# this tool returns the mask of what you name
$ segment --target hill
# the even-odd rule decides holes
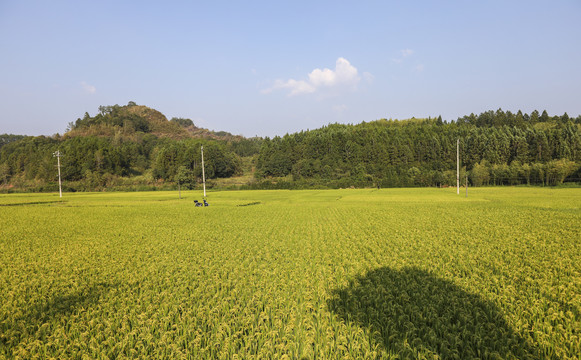
[[[198,127],[190,119],[176,118],[168,120],[166,116],[157,110],[131,102],[125,106],[116,105],[99,107],[99,113],[92,117],[86,112],[83,118],[78,118],[75,123],[70,123],[64,137],[89,136],[98,136],[128,138],[134,138],[136,133],[152,134],[158,137],[179,140],[192,138],[231,141],[244,139],[239,135],[233,135],[224,131],[217,132]]]
[[[190,119],[176,118],[169,119],[157,110],[131,102],[125,106],[100,106],[96,116],[85,115],[69,125],[65,135],[28,137],[15,135],[0,135],[0,191],[53,191],[58,188],[53,153],[58,150],[64,155],[61,159],[63,181],[68,191],[89,191],[111,189],[137,190],[173,188],[178,185],[188,188],[199,186],[202,180],[201,157],[201,146],[205,152],[205,177],[210,180],[209,187],[217,178],[227,178],[242,174],[243,157],[248,158],[258,153],[262,139],[248,139],[225,132],[216,132],[197,127]]]
[[[204,146],[206,179],[211,179],[210,186],[265,189],[274,188],[322,188],[444,186],[456,185],[456,142],[460,142],[460,178],[474,186],[535,184],[550,185],[581,181],[581,117],[549,116],[546,111],[527,114],[498,110],[465,116],[453,122],[446,122],[439,118],[398,120],[384,119],[356,124],[330,124],[321,128],[267,138],[246,138],[221,131],[217,132],[197,127],[190,118],[168,118],[157,110],[131,102],[125,106],[101,106],[97,115],[77,119],[63,136],[39,137],[0,136],[0,189],[18,189],[22,191],[53,191],[58,188],[53,153],[58,150],[64,155],[61,160],[63,179],[70,190],[100,190],[109,189],[142,190],[201,186],[201,150]]]

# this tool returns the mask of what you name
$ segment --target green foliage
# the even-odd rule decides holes
[[[6,184],[10,178],[10,167],[5,163],[1,164],[0,165],[0,183],[2,184]]]
[[[185,127],[194,126],[193,120],[185,118],[174,117],[169,121],[175,123],[182,127]]]
[[[182,165],[178,169],[177,173],[175,177],[176,182],[181,186],[183,185],[190,189],[193,187],[195,180],[193,171]]]
[[[301,191],[244,191],[208,192],[209,208],[194,208],[193,199],[200,200],[201,192],[182,191],[182,201],[170,192],[66,194],[61,202],[56,194],[0,194],[0,358],[68,358],[243,359],[397,359],[579,359],[581,263],[578,236],[581,232],[580,189],[500,188],[475,188],[466,197],[456,195],[455,189],[406,189]]]
[[[202,176],[201,161],[201,153],[200,149],[203,144],[204,146],[205,173],[207,178],[230,177],[240,173],[241,169],[241,161],[239,157],[234,154],[227,152],[224,145],[214,142],[209,142],[205,140],[189,140],[178,142],[169,142],[156,148],[153,158],[152,169],[155,177],[166,180],[176,181],[176,175],[180,165],[192,171],[195,176],[200,180]]]
[[[77,119],[75,123],[69,125],[70,130],[76,130],[77,133],[82,131],[84,129],[97,126],[110,126],[124,129],[130,132],[142,132],[146,133],[151,131],[150,122],[145,118],[135,113],[131,113],[126,111],[127,108],[136,107],[135,103],[131,104],[131,101],[128,106],[124,107],[118,105],[108,106],[99,106],[99,113],[91,118],[87,112],[83,118],[84,119]]]
[[[201,178],[200,144],[207,144],[206,173],[208,178],[229,177],[241,174],[241,161],[237,153],[255,155],[261,142],[257,139],[244,139],[239,141],[199,140],[190,139],[181,127],[193,125],[190,119],[175,118],[168,122],[164,115],[155,110],[129,102],[128,106],[100,106],[98,115],[91,117],[87,112],[84,117],[69,125],[70,130],[64,137],[28,137],[13,135],[0,135],[0,190],[52,191],[52,184],[56,179],[56,162],[52,155],[59,148],[62,154],[62,178],[73,190],[103,190],[128,181],[119,181],[120,178],[147,176],[141,185],[153,186],[157,183],[161,189],[165,186],[163,181],[175,182],[178,168],[184,166],[192,172],[192,180],[186,187],[194,187],[197,178]],[[180,141],[184,137],[189,140]]]
[[[27,137],[22,135],[4,134],[0,134],[0,148],[5,145],[9,143],[21,140]]]
[[[179,167],[184,166],[193,172],[195,185],[201,176],[199,146],[207,144],[206,173],[209,179],[234,177],[243,173],[240,157],[253,158],[244,172],[250,176],[232,183],[251,188],[327,188],[456,186],[456,139],[460,139],[462,171],[468,172],[471,185],[560,185],[564,183],[581,181],[581,122],[566,115],[553,116],[535,111],[530,114],[505,112],[501,109],[463,117],[452,123],[446,123],[441,119],[381,120],[353,125],[331,124],[320,129],[270,138],[245,138],[196,128],[189,119],[173,118],[170,122],[158,111],[131,102],[126,106],[100,106],[98,114],[92,117],[87,113],[73,124],[64,136],[42,137],[26,137],[15,135],[0,135],[0,191],[50,191],[56,178],[55,163],[52,153],[59,148],[63,153],[63,178],[74,190],[99,190],[110,189],[120,183],[136,185],[167,187],[176,185],[176,174]]]
[[[255,155],[259,153],[262,144],[264,139],[257,137],[252,138],[242,138],[237,140],[229,141],[228,144],[228,149],[236,154],[241,157],[247,157]]]
[[[581,179],[573,177],[577,168],[581,165],[581,128],[574,125],[567,116],[550,118],[547,114],[539,116],[537,111],[530,116],[521,112],[514,114],[500,110],[459,118],[456,123],[445,123],[438,119],[415,119],[404,121],[382,120],[354,125],[333,124],[316,130],[302,132],[264,140],[256,164],[256,179],[284,177],[291,175],[295,181],[309,180],[331,187],[367,186],[371,183],[387,187],[456,185],[456,176],[449,173],[456,167],[456,139],[460,139],[461,162],[471,175],[470,180],[476,185],[559,184],[565,181],[577,181]],[[554,167],[549,162],[566,160],[575,164],[556,166],[562,171],[560,175],[540,176],[538,167]],[[541,163],[536,169],[537,173],[532,169],[534,163]]]

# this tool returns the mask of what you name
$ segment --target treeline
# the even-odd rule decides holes
[[[192,188],[201,182],[201,147],[204,146],[205,158],[205,174],[207,179],[225,178],[240,174],[242,170],[241,157],[251,156],[259,151],[262,139],[256,138],[247,139],[228,135],[228,140],[218,140],[214,138],[194,138],[182,129],[195,126],[190,119],[174,118],[169,121],[158,111],[131,102],[126,106],[99,106],[99,113],[92,117],[88,114],[69,124],[67,133],[62,135],[30,137],[17,135],[0,135],[0,186],[5,190],[51,191],[57,187],[56,160],[52,154],[59,149],[61,155],[61,169],[62,177],[68,190],[99,190],[107,188],[130,189],[148,189],[171,188],[177,183]]]
[[[460,140],[461,179],[475,186],[532,184],[539,185],[556,185],[566,182],[581,182],[581,117],[571,118],[567,115],[549,116],[546,111],[528,114],[505,112],[501,110],[466,116],[449,123],[441,119],[381,120],[353,125],[332,124],[316,130],[300,132],[272,138],[249,138],[205,131],[193,135],[187,132],[196,128],[190,119],[176,118],[168,121],[162,113],[130,102],[127,106],[100,107],[97,116],[86,115],[70,125],[67,134],[35,137],[0,134],[0,190],[56,191],[57,185],[55,150],[61,151],[62,177],[67,190],[98,190],[115,188],[122,190],[175,188],[178,183],[188,189],[201,183],[201,146],[204,146],[206,179],[228,178],[243,172],[242,159],[247,173],[254,170],[254,177],[242,188],[309,188],[435,186],[452,186],[456,184],[456,140]]]
[[[500,110],[463,117],[452,123],[443,122],[441,117],[434,119],[413,119],[404,121],[382,120],[354,125],[333,124],[313,131],[306,131],[265,140],[257,160],[256,175],[266,187],[311,187],[315,186],[336,187],[352,187],[451,186],[456,184],[456,140],[460,141],[461,172],[462,184],[467,174],[471,185],[512,185],[525,184],[556,185],[568,181],[581,181],[581,116],[573,120],[566,115],[549,117],[545,110],[541,115],[536,111],[530,115],[519,112],[514,114]]]
[[[26,136],[20,135],[5,134],[1,134],[0,137],[0,148],[5,145],[11,142],[18,141],[24,138],[26,138]]]
[[[62,154],[61,161],[62,178],[70,190],[97,190],[113,187],[163,188],[164,184],[178,182],[177,171],[181,166],[186,172],[186,178],[179,178],[184,185],[192,187],[201,181],[201,158],[200,147],[204,145],[205,161],[205,174],[207,179],[233,176],[241,172],[241,158],[230,149],[228,144],[215,141],[199,139],[176,140],[160,138],[150,134],[138,134],[129,140],[93,136],[65,138],[61,137],[27,137],[0,147],[0,183],[18,188],[28,187],[38,191],[53,190],[56,185],[56,160],[53,155],[58,149]]]

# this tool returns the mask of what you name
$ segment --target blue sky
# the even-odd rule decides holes
[[[528,112],[545,109],[551,114],[581,115],[581,1],[321,1],[24,1],[2,0],[0,10],[0,133],[47,135],[64,132],[68,123],[87,113],[95,116],[99,105],[126,104],[131,101],[157,109],[169,117],[191,118],[198,126],[250,136],[271,136],[320,127],[329,123],[356,123],[384,118],[401,119],[442,115],[445,120],[454,120],[464,115],[499,109]]]

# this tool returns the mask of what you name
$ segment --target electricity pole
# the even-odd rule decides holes
[[[202,196],[206,197],[205,179],[204,159],[203,152],[203,144],[201,147],[202,169],[203,181],[203,189],[204,195]]]
[[[61,199],[62,197],[62,187],[61,178],[60,161],[60,157],[62,156],[59,149],[57,151],[53,153],[53,157],[57,157],[58,176],[59,178],[59,195]]]
[[[460,171],[459,156],[459,139],[457,139],[457,193],[459,196],[459,175]]]

